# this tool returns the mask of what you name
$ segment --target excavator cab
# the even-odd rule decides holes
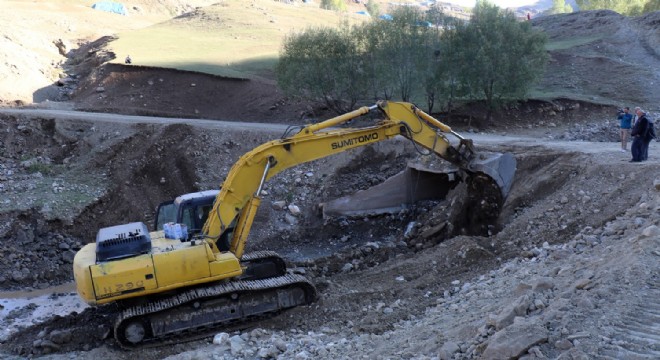
[[[155,218],[154,230],[163,230],[164,224],[171,222],[176,223],[184,224],[188,227],[189,234],[195,235],[200,233],[204,224],[207,219],[219,190],[207,190],[207,191],[185,194],[177,197],[176,199],[164,202],[158,206]]]
[[[187,226],[189,237],[193,237],[202,233],[202,228],[208,217],[213,207],[214,202],[219,190],[208,190],[203,192],[190,193],[179,196],[174,200],[167,201],[159,204],[156,214],[154,228],[156,231],[163,230],[164,224],[169,223],[175,223],[184,224]],[[233,236],[236,220],[234,220],[229,227],[220,237],[216,242],[218,249],[224,252],[229,251],[231,237]]]

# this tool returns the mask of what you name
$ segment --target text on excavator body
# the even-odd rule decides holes
[[[348,146],[352,146],[360,144],[367,142],[374,141],[378,140],[379,136],[378,132],[373,132],[375,133],[365,135],[361,135],[356,137],[335,142],[331,144],[332,149],[339,149]]]

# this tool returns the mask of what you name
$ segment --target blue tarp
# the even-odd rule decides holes
[[[92,5],[92,8],[98,10],[110,12],[122,15],[127,15],[126,9],[124,5],[123,4],[109,1],[102,1],[96,3]]]
[[[356,13],[356,14],[368,16],[370,16],[370,14],[366,11],[359,11],[357,12]]]
[[[391,15],[387,14],[382,14],[384,15],[380,15],[379,18],[381,19],[390,21],[394,19],[393,18]]]

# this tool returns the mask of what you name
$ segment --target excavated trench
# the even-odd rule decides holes
[[[282,181],[273,180],[268,189],[270,194],[254,226],[268,229],[263,236],[249,244],[251,250],[267,249],[277,251],[316,282],[322,297],[335,276],[344,276],[347,272],[374,271],[396,258],[407,258],[431,249],[443,255],[438,265],[445,274],[482,273],[494,267],[502,260],[518,255],[521,249],[545,242],[567,241],[584,224],[602,224],[615,214],[606,210],[598,213],[584,214],[578,207],[566,212],[538,210],[563,201],[561,194],[575,194],[574,182],[596,176],[604,171],[602,167],[586,167],[589,161],[585,155],[549,151],[541,148],[534,150],[508,149],[517,154],[518,171],[506,202],[501,208],[492,197],[470,196],[470,190],[484,187],[475,183],[461,184],[450,190],[442,200],[423,200],[396,213],[355,218],[343,217],[323,220],[314,209],[320,202],[379,184],[402,169],[412,157],[391,148],[383,147],[361,151],[347,157],[344,165],[324,170],[328,173],[316,180],[290,181],[300,173],[285,173]],[[4,275],[20,270],[15,277],[2,279],[0,286],[6,290],[55,286],[71,281],[71,254],[90,239],[101,224],[120,223],[132,218],[144,218],[159,201],[206,186],[204,174],[213,174],[231,164],[235,155],[231,154],[216,163],[194,151],[208,145],[195,129],[180,124],[163,128],[136,126],[128,137],[110,142],[100,151],[86,155],[74,150],[59,157],[63,159],[75,156],[94,173],[105,172],[109,178],[109,190],[75,217],[65,220],[45,218],[37,208],[27,212],[5,212],[2,216],[4,224],[12,223],[3,231],[0,252],[0,269]],[[21,328],[2,343],[3,350],[22,356],[90,349],[112,343],[109,324],[115,312],[113,305],[45,319],[39,324]],[[294,201],[308,210],[294,225],[282,226],[282,214],[272,209],[272,202],[279,199]],[[67,333],[67,341],[54,346],[47,342],[34,342],[53,333]],[[12,140],[39,141],[35,128],[30,131],[21,130]],[[263,139],[257,137],[232,148],[233,152],[240,154]],[[5,321],[29,316],[32,311],[29,307],[12,311]],[[10,147],[4,146],[3,157],[14,160],[26,155],[24,151],[12,153]],[[321,173],[328,163],[312,163],[302,171]],[[84,148],[85,131],[80,131],[70,149]],[[605,206],[613,197],[604,195],[599,201]],[[53,301],[70,294],[58,293],[50,296]],[[227,140],[222,140],[213,146],[226,148]],[[168,350],[160,349],[157,356],[168,355]],[[63,148],[59,142],[50,147]]]

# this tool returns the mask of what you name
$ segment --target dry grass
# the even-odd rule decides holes
[[[318,4],[289,4],[268,0],[243,1],[239,0],[227,0],[214,5],[200,9],[194,13],[138,30],[119,33],[119,39],[109,45],[117,55],[115,62],[122,62],[126,54],[131,54],[134,64],[165,67],[210,73],[216,75],[241,78],[270,77],[283,40],[288,35],[315,26],[337,26],[343,21],[355,22],[364,21],[364,16],[348,13],[343,14],[318,8]]]
[[[588,44],[602,39],[606,37],[606,34],[596,34],[598,35],[585,36],[565,39],[554,41],[549,41],[546,45],[546,50],[551,51],[563,50],[582,45]]]

